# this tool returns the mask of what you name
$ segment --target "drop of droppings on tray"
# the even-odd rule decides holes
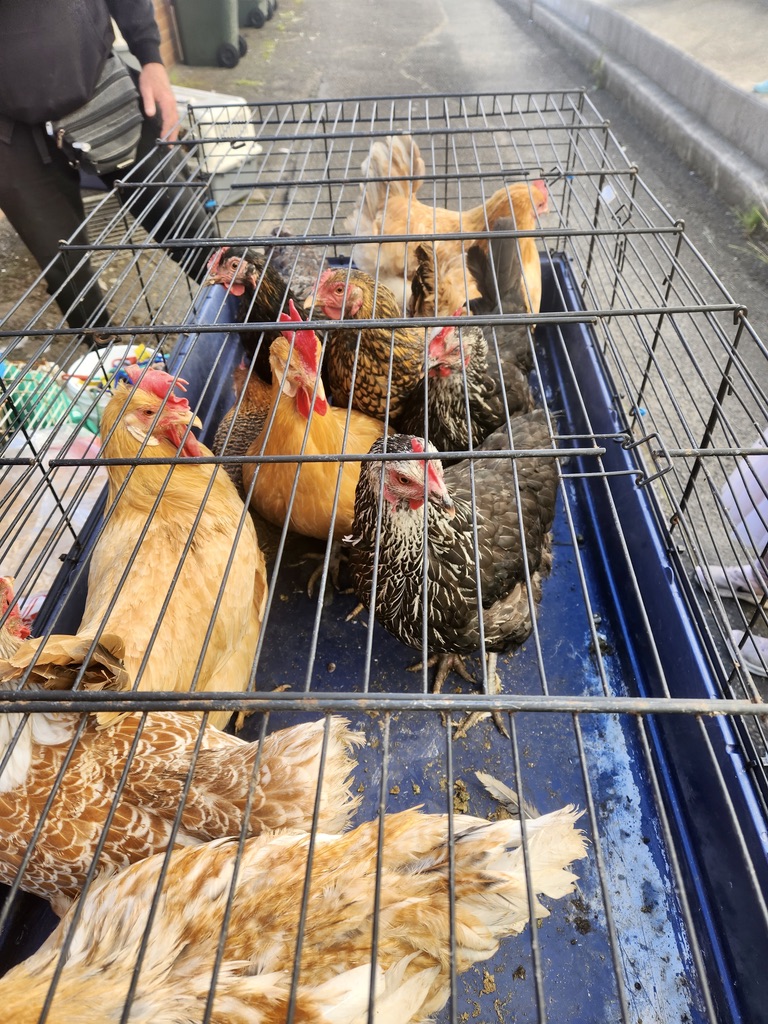
[[[460,779],[456,779],[454,783],[454,797],[453,804],[455,813],[466,813],[469,807],[469,794],[465,783]]]

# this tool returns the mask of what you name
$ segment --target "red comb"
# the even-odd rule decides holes
[[[313,330],[299,330],[297,331],[282,331],[283,336],[293,343],[295,348],[303,362],[307,363],[313,371],[317,368],[318,358],[317,347],[319,342]],[[295,305],[293,299],[289,299],[289,313],[281,312],[279,316],[279,323],[304,323]]]
[[[166,409],[186,410],[190,408],[186,398],[173,394],[171,389],[176,386],[185,391],[188,382],[180,378],[175,380],[172,375],[164,371],[153,369],[146,370],[142,379],[143,368],[137,365],[125,367],[125,373],[138,388],[166,401]]]
[[[412,437],[411,442],[412,451],[420,453],[426,451],[420,439],[416,437]]]
[[[222,246],[212,255],[208,262],[207,267],[208,272],[212,275],[218,271],[223,257],[230,247],[228,246]]]
[[[289,313],[280,312],[279,317],[279,322],[291,323],[289,322],[300,323],[303,321],[298,311],[292,298],[291,298],[288,305]]]

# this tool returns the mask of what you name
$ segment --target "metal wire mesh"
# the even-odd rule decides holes
[[[312,249],[342,262],[365,237],[344,227],[369,179],[361,168],[373,140],[408,133],[426,160],[418,197],[425,203],[466,210],[513,180],[546,179],[551,206],[532,231],[542,258],[542,311],[511,318],[534,328],[532,385],[549,423],[558,478],[553,564],[528,641],[499,660],[501,693],[491,694],[483,658],[472,665],[486,692],[463,685],[432,695],[425,660],[419,676],[406,671],[418,655],[377,628],[372,615],[346,621],[355,598],[323,591],[332,567],[332,538],[308,543],[284,528],[275,532],[265,616],[248,693],[47,692],[4,688],[0,702],[11,740],[0,770],[6,770],[28,717],[67,712],[79,723],[12,870],[0,925],[6,967],[28,954],[53,924],[41,901],[21,895],[31,860],[92,713],[183,711],[201,715],[197,739],[190,744],[168,846],[180,833],[210,711],[251,711],[242,735],[252,740],[319,716],[345,716],[366,735],[352,784],[362,801],[354,822],[380,817],[371,969],[386,939],[378,914],[387,813],[417,804],[446,815],[451,838],[465,810],[480,817],[504,815],[475,777],[480,770],[502,780],[545,813],[571,802],[584,809],[589,852],[575,867],[579,888],[567,899],[547,901],[552,918],[503,942],[495,957],[458,973],[455,898],[450,898],[450,962],[442,1020],[749,1021],[763,1013],[759,965],[768,946],[765,827],[768,786],[763,697],[731,630],[759,637],[768,623],[758,583],[750,606],[718,593],[710,569],[697,582],[695,566],[757,565],[765,555],[735,522],[726,484],[739,476],[756,511],[764,495],[751,458],[767,455],[766,349],[740,306],[708,267],[680,222],[660,206],[588,97],[580,92],[313,100],[210,110],[191,108],[182,169],[170,184],[132,174],[135,189],[176,187],[206,201],[223,243],[293,251]],[[95,385],[104,369],[94,362],[80,368],[82,331],[16,323],[13,310],[2,327],[3,370],[0,571],[16,578],[17,595],[37,612],[36,635],[77,632],[92,547],[116,506],[103,495],[109,461],[89,447],[108,396]],[[206,444],[231,404],[231,371],[240,357],[234,301],[223,289],[194,283],[167,255],[167,247],[192,248],[182,223],[163,249],[107,197],[90,215],[90,246],[64,245],[64,260],[98,260],[113,332],[190,383],[189,400],[203,420]],[[287,1018],[297,1013],[303,947],[310,946],[308,874],[295,880],[302,895]],[[507,739],[487,719],[455,742],[450,733],[466,712],[499,710],[508,722]],[[111,816],[120,805],[139,741],[139,729],[115,787]],[[320,596],[307,597],[307,554],[321,557]],[[129,1021],[146,949],[142,947],[122,1016]],[[84,885],[91,884],[113,817],[107,818]],[[214,980],[200,1020],[218,1020]],[[148,935],[160,901],[148,892]],[[235,856],[236,873],[247,833],[245,813]],[[451,891],[459,869],[449,842]],[[312,815],[312,844],[319,826],[319,796]],[[217,947],[214,979],[224,957],[224,937]],[[426,328],[449,322],[438,316],[419,320]],[[214,462],[241,462],[225,450]],[[289,462],[319,461],[304,452]],[[407,232],[399,240],[436,237]]]

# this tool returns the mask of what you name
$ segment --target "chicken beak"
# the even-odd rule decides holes
[[[430,489],[429,499],[433,504],[438,506],[449,518],[453,518],[456,513],[456,509],[454,501],[443,484],[440,487],[433,485]]]
[[[167,417],[165,421],[171,424],[177,425],[182,428],[189,424],[193,428],[202,429],[203,424],[199,417],[193,413],[192,409],[174,409]]]
[[[193,428],[202,429],[203,424],[199,417],[193,413],[191,409],[189,410],[182,410],[178,411],[174,418],[179,424],[185,425],[190,424]]]

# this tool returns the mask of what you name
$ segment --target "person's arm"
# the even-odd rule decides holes
[[[160,138],[168,137],[168,141],[175,141],[178,136],[178,122],[179,118],[176,100],[165,67],[160,63],[151,62],[142,66],[139,79],[139,87],[146,115],[151,118],[159,111],[161,123],[160,132]]]
[[[164,138],[170,131],[169,140],[174,141],[177,137],[178,110],[174,93],[160,55],[160,34],[151,0],[106,0],[111,15],[117,24],[131,52],[141,64],[139,88],[146,115],[151,118],[159,113],[161,123],[160,134]]]

